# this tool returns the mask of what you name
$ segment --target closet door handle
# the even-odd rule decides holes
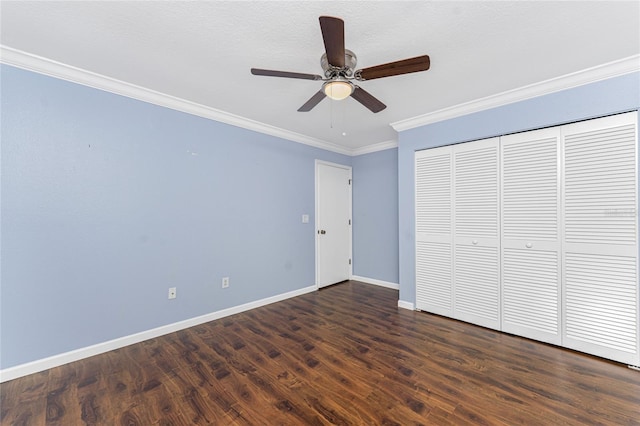
[[[524,245],[528,248],[532,248],[533,247],[533,243],[529,242],[528,242]]]
[[[472,244],[475,245],[479,244],[478,243],[478,240],[472,240]]]

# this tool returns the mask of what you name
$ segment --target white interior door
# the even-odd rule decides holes
[[[415,152],[416,254],[416,308],[441,315],[453,316],[453,283],[452,222],[453,207],[452,200],[452,150],[449,146]]]
[[[351,273],[351,168],[346,166],[318,161],[316,161],[316,283],[319,288],[350,279]]]
[[[637,203],[637,113],[633,112],[564,126],[562,130],[564,154],[564,231],[563,235],[564,289],[564,346],[634,365],[640,364],[638,319],[639,315]]]
[[[500,330],[500,258],[499,253],[500,223],[499,138],[492,138],[453,146],[453,184],[454,218],[453,222],[454,260],[454,318]]]
[[[509,135],[501,138],[502,206],[502,315],[502,330],[511,333],[555,344],[561,344],[560,316],[561,272],[560,224],[561,220],[560,203],[559,149],[560,129],[556,127]]]

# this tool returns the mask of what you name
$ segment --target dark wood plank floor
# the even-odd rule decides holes
[[[215,321],[2,384],[0,420],[1,425],[188,425],[200,424],[236,425],[322,425],[331,424],[394,425],[431,424],[440,425],[560,425],[565,424],[640,425],[640,373],[615,363],[436,316],[397,308],[397,291],[355,282],[347,282],[316,292]]]

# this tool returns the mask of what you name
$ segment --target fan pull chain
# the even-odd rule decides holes
[[[342,115],[341,113],[342,119],[342,123],[341,128],[343,136],[344,135],[345,129],[345,121],[346,111],[347,109],[345,105],[343,104],[347,102],[343,102],[342,109]]]
[[[333,129],[333,107],[334,101],[331,99],[329,99],[330,103],[330,128]]]

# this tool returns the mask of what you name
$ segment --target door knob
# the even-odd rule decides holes
[[[472,243],[473,245],[477,245],[478,244],[478,240],[473,240]]]
[[[530,242],[528,242],[524,245],[528,248],[532,248],[533,246],[534,245]]]

